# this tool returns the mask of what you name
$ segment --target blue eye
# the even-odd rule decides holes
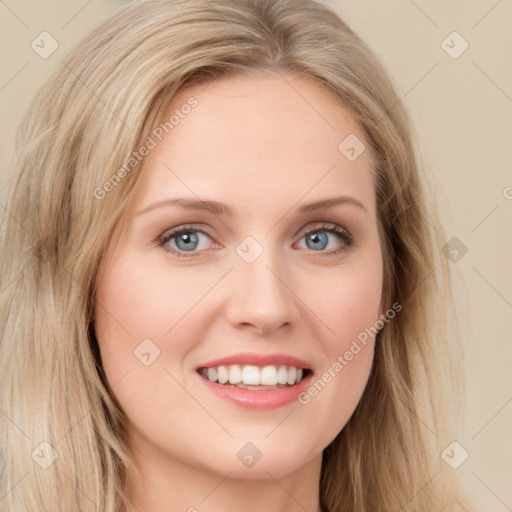
[[[200,235],[204,235],[208,238],[210,237],[201,231],[186,226],[173,231],[172,231],[164,236],[158,243],[169,251],[177,253],[180,257],[182,254],[178,251],[191,252],[197,250],[200,239]],[[169,243],[174,240],[175,248]]]
[[[313,249],[317,249],[324,250],[329,242],[329,237],[326,231],[316,231],[306,235],[306,244],[309,248]]]
[[[350,234],[344,229],[335,225],[321,224],[316,226],[311,230],[309,231],[302,237],[306,239],[306,246],[316,252],[320,252],[324,255],[335,255],[349,249],[353,244],[353,240]],[[328,248],[329,240],[329,234],[335,235],[338,241],[334,240],[334,248],[327,252],[322,252]],[[340,239],[342,242],[342,248],[338,246]]]
[[[306,238],[306,247],[314,252],[318,252],[323,256],[335,255],[347,250],[354,244],[353,240],[350,234],[344,229],[336,225],[326,224],[319,224],[302,235],[301,240]],[[157,240],[158,246],[163,247],[167,251],[175,254],[179,257],[192,257],[199,256],[202,249],[208,248],[208,242],[204,247],[200,247],[201,237],[211,239],[206,233],[191,226],[182,226],[163,235]],[[336,240],[333,243],[334,247],[329,247],[329,235],[335,235]],[[327,252],[326,249],[332,249]]]

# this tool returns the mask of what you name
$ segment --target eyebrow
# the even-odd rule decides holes
[[[197,200],[190,198],[166,198],[152,203],[135,215],[141,215],[161,207],[175,205],[185,209],[204,211],[220,216],[234,216],[234,211],[226,204],[211,200]],[[356,206],[367,214],[369,210],[357,199],[351,196],[338,196],[303,205],[297,209],[299,214],[309,213],[315,211],[325,210],[340,204],[346,204]]]

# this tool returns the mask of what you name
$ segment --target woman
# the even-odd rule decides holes
[[[447,260],[437,258],[443,241],[438,220],[424,195],[424,170],[416,150],[409,119],[385,71],[367,46],[328,8],[313,1],[168,0],[131,3],[109,17],[81,41],[37,96],[21,127],[15,178],[2,228],[1,356],[3,429],[2,497],[6,511],[161,511],[165,510],[328,511],[459,511],[471,509],[439,453],[452,442],[446,399],[455,397],[459,387],[458,351],[444,321],[450,300]]]

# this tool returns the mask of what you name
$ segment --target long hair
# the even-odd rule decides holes
[[[60,66],[41,89],[22,121],[18,134],[12,184],[1,226],[0,340],[1,410],[2,508],[9,512],[74,511],[121,511],[127,504],[126,482],[128,471],[136,471],[122,426],[128,421],[109,389],[102,368],[91,320],[98,305],[93,297],[101,256],[121,215],[134,196],[141,163],[125,165],[158,124],[163,111],[175,94],[186,87],[223,76],[287,73],[309,78],[330,91],[361,125],[375,158],[374,178],[384,269],[383,304],[399,303],[403,309],[379,333],[371,375],[360,402],[347,424],[323,453],[320,489],[321,506],[328,512],[387,512],[405,507],[410,512],[459,511],[471,509],[439,454],[453,440],[449,422],[460,385],[460,349],[454,332],[449,331],[452,302],[448,262],[439,252],[445,238],[429,193],[428,170],[421,157],[411,123],[396,88],[374,53],[330,8],[314,0],[148,0],[124,5],[93,29],[63,60]]]

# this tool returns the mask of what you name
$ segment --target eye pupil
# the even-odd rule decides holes
[[[323,241],[326,246],[328,242],[327,238],[327,234],[318,232],[316,233],[312,233],[307,237],[308,241],[310,241],[314,244],[318,244],[319,241],[321,246]],[[313,245],[313,247],[310,247],[308,243],[308,247],[311,248],[318,249],[318,245]],[[320,248],[325,248],[325,246]]]
[[[176,244],[179,249],[184,250],[190,250],[194,244],[195,243],[197,243],[198,239],[197,234],[188,232],[187,233],[183,233],[178,236],[176,240]],[[185,243],[184,247],[180,247],[180,242],[184,242]]]

